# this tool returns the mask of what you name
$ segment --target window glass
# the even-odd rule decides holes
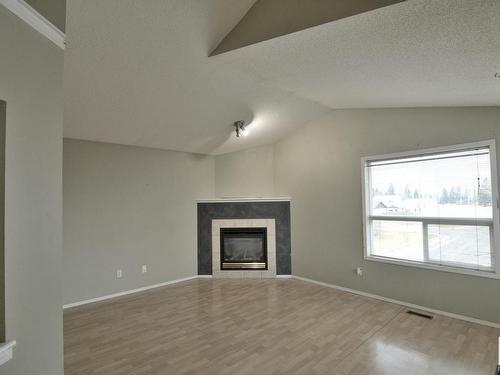
[[[365,163],[365,175],[367,211],[365,216],[368,244],[367,255],[372,257],[473,269],[493,272],[495,265],[493,218],[494,214],[493,203],[497,199],[493,196],[490,146],[485,146],[438,152],[431,152],[408,156],[396,157],[391,156],[368,159]]]

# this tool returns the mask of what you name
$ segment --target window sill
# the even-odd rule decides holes
[[[382,257],[372,256],[365,255],[365,260],[398,265],[419,268],[439,271],[466,275],[479,277],[496,279],[500,279],[500,274],[497,272],[492,272],[455,267],[426,264],[417,262],[401,260],[386,258]]]
[[[13,355],[13,349],[16,344],[16,341],[8,341],[10,342],[2,343],[0,345],[0,365],[2,365],[12,359]]]

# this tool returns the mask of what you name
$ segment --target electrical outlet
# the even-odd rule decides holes
[[[120,269],[119,268],[116,272],[116,277],[118,278],[122,278],[123,274],[122,275],[122,270]]]
[[[361,267],[357,267],[356,272],[357,275],[361,277],[362,275],[363,277],[363,268]]]
[[[147,265],[142,265],[142,273],[147,273]]]

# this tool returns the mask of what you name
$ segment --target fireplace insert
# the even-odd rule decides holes
[[[268,270],[267,253],[267,228],[253,227],[251,228],[220,228],[220,238],[221,270]]]

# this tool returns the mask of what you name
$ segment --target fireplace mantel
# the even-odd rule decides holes
[[[196,203],[234,203],[255,202],[289,202],[292,200],[291,197],[228,197],[226,198],[218,198],[198,199]]]

